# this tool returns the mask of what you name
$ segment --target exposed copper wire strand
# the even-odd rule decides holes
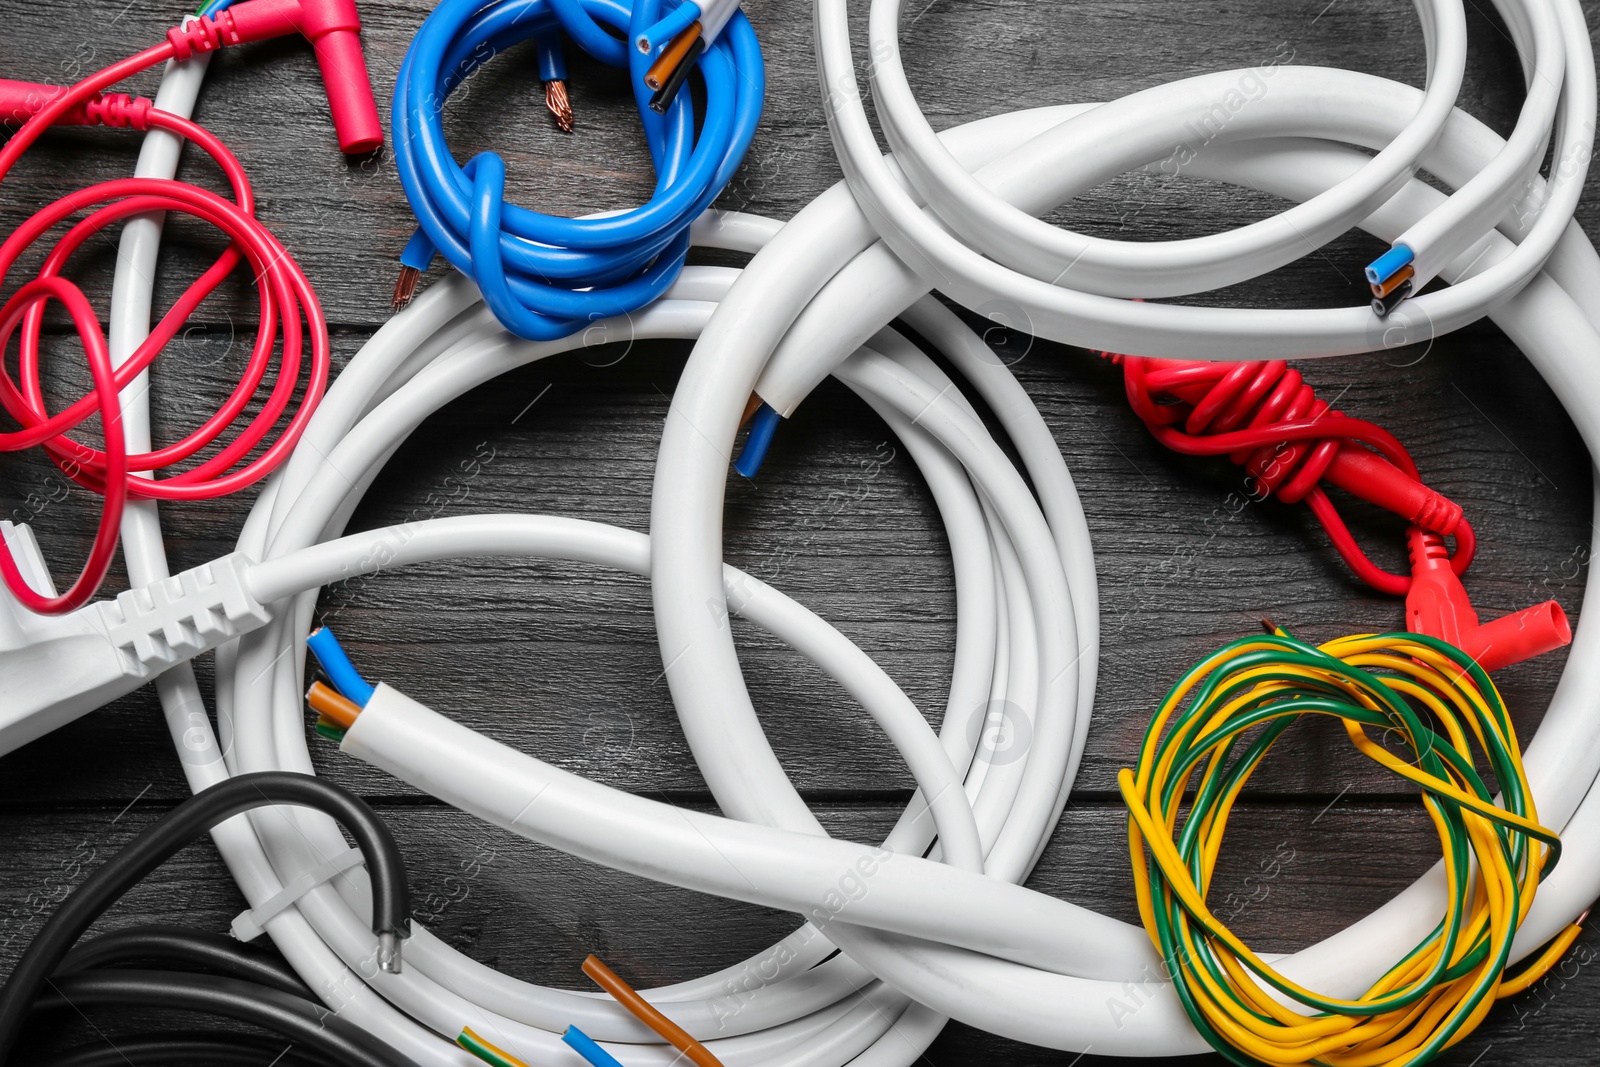
[[[413,267],[402,265],[394,289],[392,300],[392,311],[398,312],[406,307],[412,300],[418,287],[421,277],[421,272]]]
[[[557,78],[545,83],[545,102],[558,127],[565,133],[572,133],[574,128],[574,114],[565,81]]]

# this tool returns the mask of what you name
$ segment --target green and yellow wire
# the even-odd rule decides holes
[[[493,1067],[530,1067],[526,1062],[485,1040],[470,1028],[464,1028],[456,1040],[457,1045],[473,1054]]]
[[[1529,987],[1555,964],[1580,931],[1573,924],[1514,979],[1503,976],[1514,936],[1531,907],[1538,884],[1560,858],[1559,836],[1540,825],[1509,715],[1491,680],[1463,652],[1442,641],[1415,634],[1354,635],[1314,647],[1281,631],[1234,641],[1192,668],[1166,696],[1147,730],[1136,768],[1119,772],[1119,786],[1129,809],[1129,843],[1140,913],[1190,1019],[1211,1044],[1234,1064],[1394,1067],[1423,1064],[1474,1030],[1496,1000]],[[1207,896],[1232,806],[1262,759],[1286,729],[1307,714],[1337,717],[1360,753],[1418,786],[1443,848],[1448,900],[1445,917],[1429,936],[1359,998],[1346,1000],[1319,995],[1284,977],[1256,955],[1208,909]],[[1475,768],[1474,742],[1504,790],[1498,805]],[[1383,747],[1368,731],[1397,735],[1415,758],[1408,763]]]

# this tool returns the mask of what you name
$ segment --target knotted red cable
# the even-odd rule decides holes
[[[110,567],[126,498],[203,499],[231,493],[262,479],[291,453],[326,388],[331,362],[327,326],[313,290],[292,256],[253,215],[253,194],[242,166],[220,141],[197,124],[151,107],[148,101],[101,93],[102,89],[172,56],[170,41],[106,68],[63,92],[46,86],[47,98],[0,152],[0,181],[53,121],[92,122],[133,129],[162,128],[198,145],[216,161],[233,188],[233,201],[181,181],[135,178],[105,182],[71,193],[35,214],[0,244],[0,287],[20,256],[52,229],[82,210],[91,212],[56,241],[35,278],[20,287],[0,308],[0,354],[21,330],[16,378],[0,359],[0,405],[21,428],[0,434],[0,452],[42,446],[65,476],[105,497],[98,532],[82,572],[66,593],[48,598],[27,585],[5,541],[0,538],[0,577],[21,603],[37,613],[62,613],[80,606],[91,598]],[[249,264],[259,294],[260,310],[255,344],[238,386],[215,414],[177,444],[128,456],[122,437],[118,393],[147,368],[204,299],[241,263]],[[127,361],[113,369],[105,335],[85,294],[60,274],[74,252],[93,235],[125,218],[153,212],[181,212],[205,221],[227,234],[231,246],[186,290]],[[72,320],[91,371],[94,389],[59,412],[49,412],[41,384],[41,334],[45,307],[51,299],[61,303]],[[102,417],[103,451],[72,439],[69,432],[97,413]],[[190,458],[231,434],[216,454],[187,470],[158,479],[149,476]],[[249,459],[284,418],[298,390],[300,401],[272,442]],[[259,397],[262,409],[240,425],[245,409]],[[311,361],[301,384],[308,329]],[[271,388],[260,396],[271,371]]]
[[[1160,442],[1177,452],[1192,455],[1225,455],[1245,469],[1264,495],[1271,494],[1290,504],[1304,500],[1332,539],[1335,549],[1362,580],[1383,593],[1405,595],[1413,579],[1381,569],[1365,555],[1320,484],[1325,479],[1434,533],[1454,536],[1457,549],[1450,566],[1458,576],[1470,563],[1475,550],[1475,537],[1459,506],[1423,484],[1413,459],[1395,437],[1373,423],[1345,416],[1322,401],[1286,361],[1248,362],[1186,361],[1110,354],[1122,366],[1128,403]]]

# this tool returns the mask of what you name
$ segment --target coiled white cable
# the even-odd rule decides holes
[[[1419,284],[1453,259],[1461,270],[1474,260],[1491,225],[1512,230],[1522,218],[1537,217],[1510,257],[1449,288],[1409,300],[1377,330],[1369,307],[1294,311],[1133,304],[1113,297],[1182,293],[1231,284],[1304,254],[1307,248],[1356,223],[1382,198],[1365,184],[1386,171],[1382,154],[1348,177],[1363,196],[1344,197],[1345,183],[1327,187],[1341,194],[1292,227],[1280,224],[1290,213],[1215,238],[1136,245],[1082,238],[1026,218],[1134,166],[1160,167],[1206,120],[1212,106],[1262,71],[1235,71],[1135,93],[1048,129],[1022,151],[1031,156],[1051,154],[1070,182],[1023,167],[1014,159],[996,160],[961,183],[916,108],[898,61],[896,0],[873,0],[870,84],[892,146],[908,150],[900,164],[912,187],[903,187],[876,143],[860,97],[846,15],[848,0],[821,0],[816,6],[817,50],[828,122],[846,179],[888,248],[934,287],[974,310],[998,299],[1020,310],[1026,328],[1040,336],[1109,350],[1189,358],[1256,359],[1353,353],[1378,348],[1385,329],[1415,339],[1458,329],[1528,282],[1548,257],[1571,218],[1592,151],[1595,113],[1594,67],[1587,26],[1575,0],[1530,0],[1500,3],[1525,62],[1531,88],[1516,132],[1460,182],[1437,175],[1462,191],[1392,234],[1397,240],[1444,209],[1442,223],[1459,216],[1435,264],[1427,245],[1417,248]],[[1236,110],[1218,136],[1181,169],[1234,150],[1241,140],[1305,135],[1381,149],[1397,141],[1405,146],[1406,165],[1433,172],[1449,130],[1427,137],[1431,100],[1399,84],[1322,68],[1273,67],[1269,90]],[[1418,9],[1435,17],[1430,95],[1449,80],[1457,41],[1449,0]],[[1536,177],[1553,104],[1557,160],[1547,184]],[[1522,193],[1531,210],[1500,218],[1509,197]],[[1450,251],[1458,239],[1470,239],[1459,256]],[[1147,289],[1136,270],[1157,280]]]
[[[1159,973],[1142,931],[1017,888],[1051,832],[1078,765],[1093,695],[1096,632],[1092,558],[1071,485],[1048,431],[1009,375],[885,248],[844,186],[829,191],[784,230],[743,217],[712,218],[698,228],[701,241],[761,252],[743,274],[697,268],[634,325],[637,336],[702,336],[677,391],[663,436],[648,551],[663,658],[685,731],[722,809],[743,823],[699,817],[585,783],[462,731],[395,696],[368,711],[346,746],[482,816],[619,867],[816,916],[827,935],[805,928],[751,963],[767,981],[730,1019],[717,1003],[738,968],[650,994],[730,1064],[910,1064],[949,1015],[1008,1036],[1063,1048],[1143,1056],[1204,1050],[1167,987],[1151,982],[1146,1006],[1122,1024],[1106,1007],[1128,981],[1148,982]],[[440,404],[504,370],[561,350],[500,335],[461,279],[438,285],[378,333],[334,385],[296,457],[266,487],[240,542],[263,561],[250,578],[262,599],[281,599],[276,622],[218,658],[218,706],[227,766],[212,740],[186,768],[196,789],[230,771],[310,768],[300,696],[305,635],[318,585],[332,578],[446,554],[558,554],[638,571],[646,561],[640,536],[551,518],[493,517],[418,524],[331,541],[398,442]],[[740,408],[764,367],[789,353],[801,383],[835,370],[882,413],[928,476],[952,542],[958,589],[957,659],[937,756],[920,718],[878,668],[818,619],[720,562],[721,497]],[[605,998],[516,983],[417,931],[400,976],[376,972],[362,875],[355,872],[274,917],[267,928],[296,969],[332,1005],[425,1064],[473,1062],[445,1040],[467,1024],[515,1052],[563,1063],[555,1035],[574,1022],[602,1040],[648,1043],[652,1036]],[[760,734],[717,604],[743,610],[818,661],[883,723],[935,805],[914,804],[890,840],[900,855],[824,839]],[[1461,289],[1522,256],[1546,267],[1494,314],[1565,402],[1593,451],[1600,443],[1600,334],[1589,310],[1600,306],[1600,258],[1558,209],[1567,190],[1556,173],[1537,221],[1488,236]],[[1600,767],[1600,717],[1594,714],[1600,630],[1584,624],[1527,763],[1545,821],[1565,828],[1567,857],[1541,891],[1518,948],[1534,948],[1600,891],[1600,803],[1582,803]],[[1186,171],[1308,200],[1372,164],[1334,139],[1376,144],[1404,127],[1379,112],[1424,94],[1360,76],[1280,69],[1338,103],[1347,137],[1304,128],[1304,115],[1274,116],[1294,95],[1264,97],[1258,132],[1249,141],[1220,143]],[[941,136],[962,167],[1008,179],[1005,192],[1036,210],[1071,195],[1085,179],[1060,132],[1115,105],[1046,109],[979,122]],[[1442,882],[1431,875],[1373,916],[1283,964],[1285,971],[1328,992],[1355,992],[1438,917]],[[253,906],[345,844],[331,825],[307,813],[271,813],[227,824],[218,845]],[[949,356],[1002,417],[1040,496],[1038,506],[943,374],[883,325],[909,306],[903,318]],[[1002,767],[973,761],[966,716],[996,697],[1031,711],[1036,731],[1026,759]],[[1506,143],[1458,112],[1423,159],[1449,185],[1464,185],[1500,157]],[[1440,193],[1413,179],[1363,225],[1396,236],[1446,203]],[[693,825],[730,864],[732,876],[691,851],[676,860],[651,844],[674,825]],[[1125,168],[1153,159],[1138,131],[1119,121],[1095,148]],[[161,687],[176,739],[194,742],[192,676]],[[1256,355],[1272,336],[1256,312],[1243,312],[1227,355]],[[1568,65],[1563,100],[1593,111],[1592,65]],[[826,887],[868,863],[871,889],[836,910]],[[545,782],[554,813],[527,807],[531,782]],[[668,1063],[663,1047],[641,1043],[628,1062]],[[1163,99],[1192,99],[1212,83],[1195,78]],[[918,859],[937,827],[944,864]],[[846,273],[859,282],[853,307],[839,299]],[[1084,328],[1077,341],[1122,345]],[[899,181],[873,148],[872,167]],[[450,745],[470,766],[439,759]]]

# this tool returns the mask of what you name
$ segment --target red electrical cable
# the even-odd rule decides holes
[[[70,194],[35,214],[0,244],[0,286],[19,257],[46,233],[80,211],[91,211],[55,243],[37,274],[0,306],[0,354],[21,326],[17,377],[13,378],[0,358],[0,405],[21,428],[0,434],[0,452],[42,446],[67,477],[105,497],[97,536],[81,574],[63,595],[47,598],[29,587],[4,541],[0,538],[0,576],[19,601],[37,613],[62,613],[80,606],[91,598],[110,567],[126,498],[203,499],[232,493],[263,478],[293,451],[326,387],[331,365],[327,326],[315,294],[295,260],[253,214],[253,195],[242,166],[218,139],[197,124],[122,95],[99,96],[105,88],[160,63],[219,45],[215,24],[201,19],[169,34],[169,40],[102,70],[47,100],[0,151],[0,181],[53,122],[85,120],[138,130],[157,127],[197,144],[215,160],[233,188],[233,201],[181,181],[135,178],[104,182]],[[249,264],[260,299],[257,337],[239,385],[211,418],[176,444],[129,456],[122,438],[118,392],[142,373],[180,330],[198,305],[241,264]],[[230,246],[181,296],[125,364],[112,368],[106,338],[84,293],[60,274],[74,252],[91,236],[128,217],[152,212],[180,212],[214,225],[229,238]],[[45,305],[53,299],[65,308],[84,347],[94,389],[58,413],[49,413],[42,390],[40,341]],[[104,450],[92,448],[66,435],[96,413],[101,416]],[[286,415],[300,385],[309,331],[310,361],[299,403],[275,438],[253,459],[248,459]],[[219,442],[232,431],[217,453],[185,471],[158,479],[151,477]],[[282,343],[272,386],[254,417],[238,425],[272,368],[280,334]]]
[[[1265,492],[1289,503],[1305,501],[1329,535],[1337,552],[1364,582],[1384,593],[1406,595],[1413,579],[1381,569],[1361,549],[1319,482],[1327,479],[1436,533],[1454,536],[1457,547],[1450,566],[1458,576],[1470,563],[1476,548],[1474,533],[1457,505],[1423,485],[1414,460],[1395,437],[1373,423],[1345,416],[1317,398],[1298,372],[1282,361],[1221,363],[1110,355],[1122,367],[1129,404],[1160,442],[1177,452],[1193,455],[1225,455],[1247,470]]]

